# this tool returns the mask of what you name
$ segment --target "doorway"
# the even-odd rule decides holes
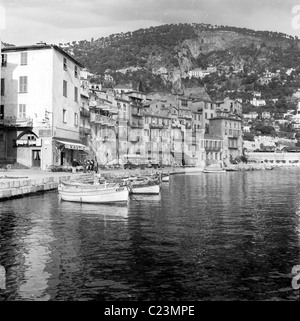
[[[32,150],[32,167],[40,167],[41,163],[40,154],[40,150]]]

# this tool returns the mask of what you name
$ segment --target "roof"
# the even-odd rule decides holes
[[[28,45],[18,46],[13,46],[1,48],[3,53],[7,52],[22,51],[35,50],[54,49],[58,51],[62,54],[67,57],[82,68],[83,67],[85,67],[73,57],[65,51],[60,47],[56,45],[52,44],[41,43],[43,44]]]

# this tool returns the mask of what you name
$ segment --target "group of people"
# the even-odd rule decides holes
[[[90,159],[92,160],[85,159],[82,165],[83,167],[83,171],[84,173],[89,172],[87,173],[93,172],[98,173],[98,164],[96,160]],[[81,165],[75,158],[72,163],[73,171],[74,172],[76,172],[78,166],[82,166]]]
[[[84,168],[84,172],[93,172],[98,173],[98,165],[97,161],[92,160],[94,159],[89,160],[85,159],[83,166]]]

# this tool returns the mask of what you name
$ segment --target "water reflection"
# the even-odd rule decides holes
[[[64,215],[85,216],[86,218],[97,219],[103,218],[107,220],[116,220],[120,219],[120,220],[128,218],[128,206],[124,205],[108,205],[98,204],[78,203],[62,201],[59,204],[58,208],[60,212],[64,213]]]
[[[300,198],[300,171],[266,171],[262,172],[227,173],[222,175],[174,175],[168,184],[162,186],[161,195],[138,195],[131,197],[128,206],[84,204],[59,201],[56,192],[1,203],[0,212],[0,263],[6,270],[6,289],[0,291],[0,300],[284,300],[298,300],[300,295],[291,288],[291,268],[300,264],[300,222],[299,218]]]

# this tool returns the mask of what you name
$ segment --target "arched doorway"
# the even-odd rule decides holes
[[[41,143],[38,137],[34,132],[30,130],[27,130],[18,135],[17,139],[15,141],[15,145],[18,149],[17,156],[18,161],[23,164],[32,167],[36,167],[40,168],[41,164]]]

